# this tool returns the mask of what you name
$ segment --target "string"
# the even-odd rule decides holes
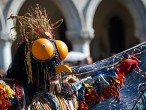
[[[81,74],[76,73],[72,73],[71,75],[80,76],[85,74],[89,74],[89,73],[101,70],[109,68],[109,69],[113,67],[114,67],[119,64],[119,61],[110,65],[101,67],[102,68],[95,69],[95,68],[92,70],[80,73]],[[141,54],[146,52],[146,50],[140,52],[133,54],[133,55],[137,56]],[[70,74],[64,74],[66,75],[62,76],[64,78],[68,77]],[[93,64],[95,64],[94,62]],[[80,67],[79,66],[79,68],[80,68]]]

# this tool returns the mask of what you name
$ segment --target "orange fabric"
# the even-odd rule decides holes
[[[125,79],[124,72],[120,72],[117,68],[116,70],[116,78],[119,82],[120,88],[124,86],[124,81]]]
[[[10,108],[10,103],[8,99],[7,101],[7,96],[5,91],[4,90],[3,86],[0,82],[0,110],[8,110],[9,106]]]

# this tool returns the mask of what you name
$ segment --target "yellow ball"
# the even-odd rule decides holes
[[[35,40],[32,45],[31,50],[33,56],[37,59],[43,61],[50,59],[54,54],[54,48],[52,44],[49,40],[44,38],[40,38],[40,39]]]
[[[66,44],[62,41],[59,40],[55,40],[57,50],[62,61],[63,60],[66,58],[66,57],[68,53],[68,48]]]

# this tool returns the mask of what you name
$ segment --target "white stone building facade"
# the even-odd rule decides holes
[[[89,56],[93,57],[94,61],[98,60],[102,55],[102,59],[108,57],[113,53],[117,53],[129,48],[142,42],[146,41],[146,0],[0,0],[0,59],[0,66],[7,70],[7,69],[11,62],[13,54],[14,54],[16,49],[18,45],[18,39],[14,42],[13,37],[14,32],[9,30],[14,26],[15,26],[17,21],[12,23],[12,20],[6,20],[11,15],[22,15],[31,7],[36,6],[36,4],[39,4],[47,10],[49,15],[53,23],[59,19],[63,18],[64,22],[62,26],[55,30],[56,39],[60,39],[67,43],[69,50],[79,51],[84,53]]]

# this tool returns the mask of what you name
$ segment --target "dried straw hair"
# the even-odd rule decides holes
[[[34,10],[32,7],[30,11],[23,16],[9,16],[11,17],[7,19],[14,19],[14,18],[18,20],[19,24],[19,26],[16,26],[10,29],[18,28],[21,34],[21,36],[25,41],[38,39],[39,38],[44,38],[53,37],[54,35],[53,36],[53,31],[51,31],[55,28],[56,28],[62,24],[63,20],[64,19],[61,19],[54,23],[51,23],[50,19],[49,18],[45,9],[42,9],[38,4]]]

